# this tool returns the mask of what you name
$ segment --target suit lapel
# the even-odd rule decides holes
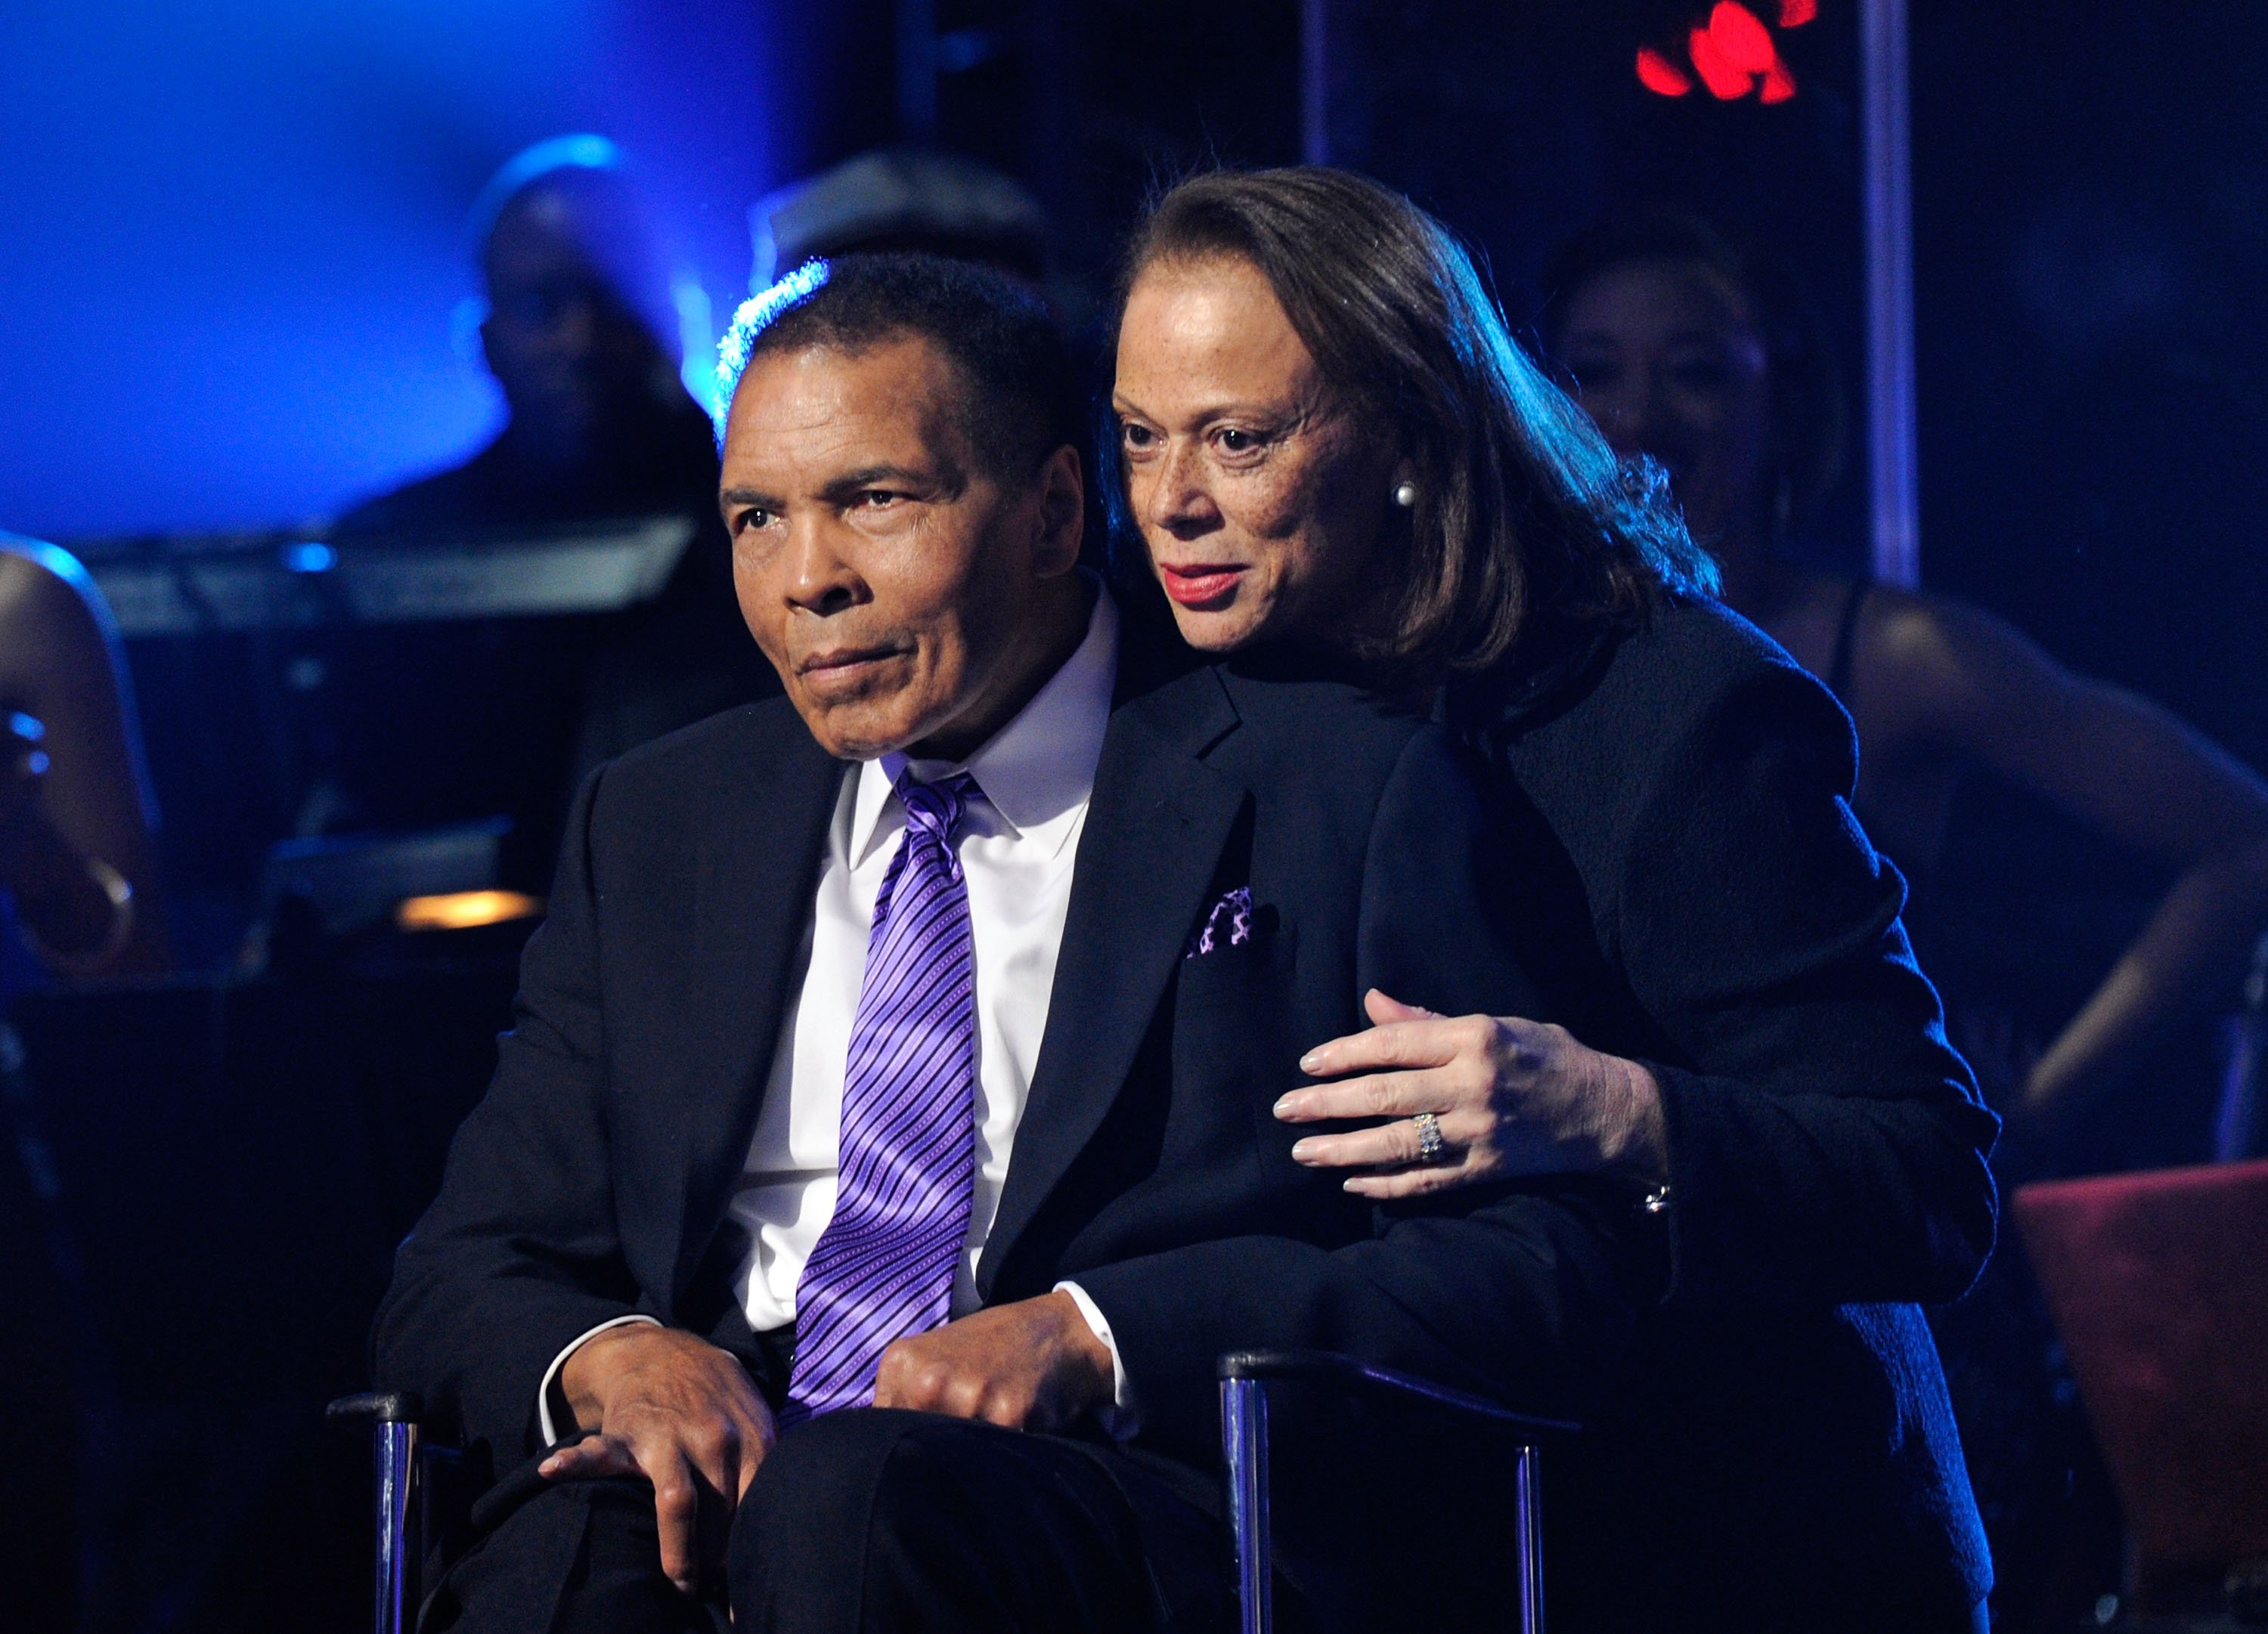
[[[1094,1135],[1122,1089],[1199,913],[1248,791],[1197,758],[1238,723],[1219,677],[1205,669],[1115,710],[1108,725],[1079,846],[1042,1043],[994,1224],[976,1274],[979,1290],[988,1295],[1017,1241]]]
[[[696,1275],[746,1159],[790,993],[800,972],[802,942],[846,765],[827,755],[792,717],[779,754],[719,780],[717,827],[700,859],[689,933],[695,939],[698,990],[688,994],[685,1012],[688,1029],[716,1039],[712,1049],[686,1049],[691,1070],[676,1100],[681,1178],[674,1297],[681,1297]]]

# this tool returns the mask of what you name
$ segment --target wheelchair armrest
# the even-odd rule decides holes
[[[1242,1634],[1270,1634],[1273,1626],[1268,1386],[1274,1381],[1300,1381],[1394,1402],[1418,1402],[1445,1410],[1468,1425],[1506,1433],[1518,1442],[1511,1479],[1515,1507],[1512,1611],[1521,1634],[1543,1634],[1539,1442],[1578,1432],[1577,1424],[1515,1411],[1492,1401],[1340,1353],[1317,1351],[1248,1351],[1228,1352],[1217,1358],[1227,1504],[1233,1541]]]
[[[1217,1373],[1223,1381],[1301,1380],[1335,1386],[1349,1393],[1371,1395],[1390,1399],[1422,1401],[1510,1432],[1536,1439],[1572,1434],[1580,1428],[1574,1423],[1517,1412],[1490,1400],[1414,1376],[1369,1364],[1344,1353],[1314,1351],[1247,1351],[1225,1353],[1218,1358]]]
[[[415,1392],[367,1392],[335,1399],[327,1405],[325,1418],[335,1422],[362,1418],[379,1424],[417,1424],[423,1417],[423,1403]]]
[[[333,1422],[366,1420],[371,1424],[373,1448],[375,1531],[372,1634],[401,1634],[412,1621],[417,1599],[415,1588],[417,1553],[411,1536],[412,1516],[416,1505],[423,1405],[418,1395],[406,1392],[367,1392],[330,1402],[325,1417]]]

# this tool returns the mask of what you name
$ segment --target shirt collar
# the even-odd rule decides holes
[[[899,809],[893,787],[899,775],[909,769],[922,781],[934,781],[965,769],[976,779],[988,806],[1012,838],[1033,837],[1059,851],[1091,794],[1116,680],[1119,618],[1109,592],[1097,582],[1087,631],[1080,645],[1013,718],[961,763],[914,759],[893,751],[859,767],[849,855],[854,867],[869,855],[881,838],[882,817]]]

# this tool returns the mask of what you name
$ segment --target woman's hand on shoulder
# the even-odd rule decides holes
[[[1513,1017],[1442,1017],[1373,990],[1365,1000],[1373,1027],[1324,1043],[1301,1059],[1302,1071],[1331,1082],[1289,1092],[1278,1101],[1274,1115],[1287,1124],[1373,1117],[1390,1120],[1364,1130],[1304,1137],[1292,1148],[1294,1159],[1311,1167],[1350,1169],[1345,1189],[1373,1199],[1407,1198],[1490,1180],[1559,1173],[1618,1173],[1657,1181],[1666,1176],[1666,1129],[1659,1086],[1646,1066],[1585,1047],[1563,1027]],[[1424,1156],[1426,1115],[1431,1115],[1440,1148],[1430,1162]]]

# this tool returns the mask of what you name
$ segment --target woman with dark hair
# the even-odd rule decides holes
[[[2195,1019],[2217,998],[2232,997],[2248,950],[2268,927],[2268,790],[2249,769],[2145,698],[2066,672],[2011,625],[1962,603],[1821,568],[1798,554],[1841,469],[1844,401],[1833,359],[1803,291],[1785,270],[1683,215],[1650,211],[1609,219],[1569,241],[1546,267],[1547,346],[1616,449],[1668,467],[1690,525],[1721,564],[1724,597],[1828,682],[1853,717],[1863,751],[1853,806],[1913,883],[1906,920],[1946,993],[1949,1030],[2010,1127],[1996,1165],[2004,1179],[2205,1159],[2213,1071]],[[2043,1304],[2021,1255],[1999,1255],[1972,1297],[1933,1317],[2002,1583],[1995,1605],[2003,1628],[2060,1627],[2077,1621],[2117,1578],[2116,1512]],[[1987,869],[1948,865],[1957,784],[1971,772],[1993,774],[2169,872],[2158,900],[2106,913],[2046,902]],[[2058,897],[2088,897],[2076,880],[2056,880]]]
[[[1492,767],[1521,944],[1551,1017],[1439,1019],[1370,995],[1371,1032],[1321,1044],[1302,1064],[1324,1083],[1283,1098],[1286,1122],[1369,1115],[1388,1122],[1299,1141],[1300,1161],[1353,1167],[1347,1187],[1388,1203],[1447,1185],[1582,1169],[1628,1177],[1634,1208],[1659,1230],[1660,1296],[1599,1421],[1550,1464],[1551,1613],[1561,1629],[1970,1630],[1991,1577],[1918,1302],[1957,1297],[1990,1248],[1994,1203],[1984,1158],[1994,1132],[1898,929],[1903,888],[1849,817],[1855,753],[1847,720],[1819,684],[1703,594],[1710,575],[1647,467],[1632,472],[1514,346],[1463,250],[1406,199],[1350,174],[1312,169],[1196,177],[1167,195],[1134,240],[1119,305],[1114,490],[1184,638],[1236,664],[1300,651],[1396,689],[1430,693]]]

